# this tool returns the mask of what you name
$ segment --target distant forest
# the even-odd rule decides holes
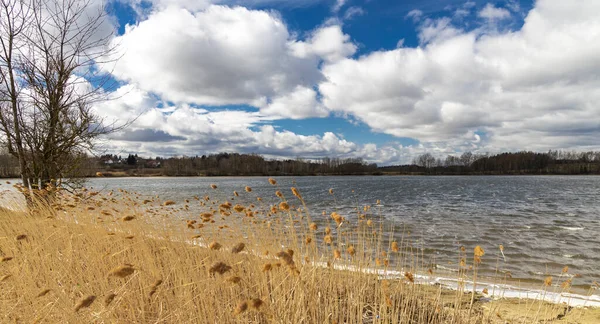
[[[493,155],[467,152],[457,156],[449,154],[445,159],[437,158],[429,153],[418,156],[408,165],[380,166],[367,162],[360,158],[326,158],[306,160],[301,158],[281,160],[268,159],[256,154],[223,153],[189,157],[153,158],[144,158],[132,153],[126,156],[108,154],[97,157],[88,157],[82,160],[75,174],[64,175],[70,177],[83,177],[96,176],[98,172],[105,176],[276,176],[293,175],[297,176],[310,175],[487,175],[582,174],[600,174],[600,152],[582,152],[550,151],[546,153],[527,152],[505,153]],[[19,177],[18,163],[14,158],[6,154],[0,154],[0,177]]]

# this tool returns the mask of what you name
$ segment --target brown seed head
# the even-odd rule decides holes
[[[262,271],[265,272],[271,271],[272,269],[272,264],[268,263],[265,263],[263,266],[263,267]]]
[[[397,252],[399,252],[399,248],[398,243],[394,241],[394,242],[391,243],[391,247],[392,251]]]
[[[176,202],[172,200],[168,200],[164,202],[163,205],[164,206],[168,206],[177,204],[176,203]]]
[[[116,294],[112,293],[110,293],[105,297],[104,302],[104,306],[107,307],[110,305],[116,296]]]
[[[211,244],[210,242],[209,248],[212,250],[220,250],[222,246],[220,243],[216,242],[212,242]]]
[[[252,192],[252,188],[248,186],[246,186],[245,189],[246,192]]]
[[[238,197],[239,195],[237,191],[233,191],[234,196]]]
[[[45,289],[41,291],[37,296],[38,297],[42,297],[49,293],[52,290],[48,289]]]
[[[414,283],[414,276],[413,274],[409,272],[405,272],[404,275],[405,278],[412,283]]]
[[[283,260],[286,265],[290,266],[294,266],[295,264],[293,260],[293,257],[288,252],[282,251],[280,253],[279,251],[276,255],[279,259]]]
[[[282,195],[281,191],[276,191],[276,196],[280,198],[283,198],[283,193]]]
[[[74,311],[77,312],[82,308],[86,308],[88,307],[95,301],[96,297],[96,296],[91,295],[89,296],[88,296],[83,299],[76,304]]]
[[[124,265],[116,267],[109,272],[109,276],[113,276],[121,278],[124,278],[134,273],[135,269],[130,265]]]
[[[250,305],[253,309],[258,310],[264,303],[261,299],[257,298],[254,298],[250,300]]]
[[[338,226],[344,221],[344,217],[343,217],[339,214],[337,212],[333,212],[331,215],[332,219],[338,224]]]
[[[341,257],[341,253],[340,251],[336,249],[335,251],[334,249],[334,258],[336,259],[340,259]]]
[[[289,211],[290,207],[288,203],[286,202],[281,202],[279,205],[279,209],[283,211]]]
[[[568,272],[569,268],[570,267],[566,266],[562,269],[562,272],[563,274]]]
[[[237,283],[241,282],[241,278],[238,276],[231,276],[226,279],[226,281],[227,281],[233,284],[239,284]]]
[[[329,194],[333,195],[334,193],[334,192],[333,188],[330,188],[329,190]]]
[[[243,243],[238,243],[233,247],[231,252],[235,254],[239,253],[244,250],[245,246],[245,244]]]
[[[326,235],[330,235],[331,233],[331,228],[327,227],[325,229],[325,233]]]
[[[248,303],[246,301],[242,301],[244,302],[239,303],[235,310],[234,311],[234,315],[238,315],[244,312],[248,309]]]
[[[233,209],[237,212],[240,213],[245,211],[245,207],[241,205],[237,204],[236,204]]]
[[[551,278],[553,277],[549,276],[545,278],[544,283],[545,286],[551,286],[552,284],[553,279]]]
[[[355,248],[351,245],[347,248],[347,253],[351,255],[352,256],[354,256],[356,252]]]
[[[23,234],[19,234],[21,235],[17,235],[16,238],[17,241],[26,239],[27,237],[27,235]]]
[[[209,186],[213,189],[217,189],[217,185],[216,184],[212,184]]]
[[[129,215],[124,217],[123,216],[122,221],[130,221],[135,219],[135,216],[131,215]]]
[[[299,197],[297,198],[302,199],[302,197],[299,192],[297,188],[293,187],[292,186],[291,190],[294,196]]]
[[[215,262],[209,269],[209,274],[212,275],[215,273],[218,273],[222,275],[232,269],[232,267],[225,264],[225,263],[218,261],[220,262]]]
[[[324,243],[328,244],[332,244],[333,243],[333,239],[331,235],[326,235],[324,238]]]
[[[276,185],[277,183],[275,179],[271,178],[268,179],[268,180],[271,185]]]

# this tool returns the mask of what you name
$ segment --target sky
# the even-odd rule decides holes
[[[107,21],[115,34],[112,43],[117,49],[100,67],[116,81],[109,91],[111,100],[97,104],[95,108],[108,121],[129,122],[127,129],[110,135],[102,146],[103,152],[121,154],[136,153],[145,157],[191,156],[222,152],[257,153],[272,158],[360,157],[381,165],[403,164],[426,152],[440,158],[465,152],[486,153],[527,150],[543,152],[553,149],[588,151],[600,148],[600,0],[479,1],[447,0],[112,0],[106,7],[111,16]]]

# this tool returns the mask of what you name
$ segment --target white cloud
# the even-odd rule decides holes
[[[410,18],[415,22],[419,21],[423,15],[423,13],[421,10],[415,9],[413,10],[411,10],[406,16],[406,18]]]
[[[510,18],[511,15],[509,11],[503,8],[498,8],[493,5],[494,4],[488,3],[478,14],[479,17],[494,21],[502,20]]]
[[[540,0],[526,18],[521,31],[490,34],[479,34],[485,30],[466,32],[453,28],[447,19],[425,22],[419,34],[423,45],[417,48],[400,48],[388,51],[377,51],[356,59],[347,59],[324,66],[322,70],[327,80],[319,85],[324,105],[330,110],[356,117],[374,130],[400,137],[410,137],[418,139],[425,145],[438,147],[440,152],[451,151],[462,148],[483,151],[527,149],[544,151],[553,148],[600,147],[592,138],[600,136],[598,124],[600,93],[600,38],[600,2],[578,1],[576,5],[554,0]],[[475,131],[486,136],[475,137]]]
[[[272,102],[261,109],[261,113],[270,116],[276,116],[284,118],[301,119],[312,117],[326,117],[330,114],[317,99],[317,94],[315,90],[301,86],[298,86],[294,91],[286,95],[274,98]]]
[[[350,20],[356,17],[361,16],[365,14],[365,12],[362,8],[355,6],[354,6],[347,9],[344,15],[344,19],[346,20]]]
[[[349,36],[343,33],[340,25],[329,25],[315,30],[307,41],[303,42],[297,42],[293,44],[294,54],[299,57],[309,57],[315,55],[329,62],[334,62],[350,56],[356,52],[357,48],[350,40]]]
[[[345,4],[347,0],[335,0],[335,3],[332,8],[332,12],[334,13],[338,13],[340,10]]]

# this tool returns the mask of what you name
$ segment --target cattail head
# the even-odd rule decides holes
[[[294,266],[295,263],[294,263],[292,255],[291,256],[288,252],[282,251],[276,254],[277,257],[283,261],[284,261],[285,264],[289,266]]]
[[[279,205],[279,209],[283,211],[289,211],[290,207],[288,203],[286,202],[281,202]]]
[[[241,282],[241,278],[238,276],[231,276],[227,278],[226,281],[231,283],[233,284],[237,284]]]
[[[238,197],[239,195],[237,191],[233,191],[234,196]]]
[[[334,258],[336,259],[340,259],[341,257],[341,253],[340,251],[336,249],[335,251],[334,249]]]
[[[302,197],[299,192],[297,188],[293,187],[292,186],[291,190],[294,196],[299,197],[297,198],[302,199]]]
[[[550,276],[549,276],[545,278],[544,283],[545,286],[551,286],[552,284],[553,278]]]
[[[222,246],[220,243],[216,242],[212,242],[211,244],[210,242],[209,248],[212,250],[220,250]]]
[[[163,205],[164,206],[168,206],[175,205],[176,203],[176,202],[172,200],[168,200],[164,202]]]
[[[238,243],[233,247],[231,252],[235,254],[239,253],[244,250],[245,246],[245,244],[243,243]]]
[[[414,283],[414,276],[413,274],[409,272],[405,272],[404,275],[404,276],[409,282]]]
[[[215,262],[209,269],[209,274],[212,275],[215,273],[221,274],[221,275],[227,272],[233,268],[224,263],[219,261],[220,262]]]
[[[234,311],[234,315],[238,315],[244,312],[248,309],[248,303],[245,301],[241,302],[240,302]]]
[[[283,198],[283,193],[282,195],[281,191],[276,191],[276,196],[280,198]]]
[[[88,307],[95,301],[96,297],[97,296],[91,295],[89,296],[88,296],[79,301],[76,305],[74,311],[77,312],[82,308],[84,308]]]
[[[212,184],[209,186],[213,189],[217,189],[217,185],[216,184]]]
[[[261,299],[257,298],[254,298],[250,300],[250,305],[253,309],[258,310],[264,303]]]
[[[49,293],[52,290],[48,289],[45,289],[41,291],[37,296],[38,297],[42,297]]]
[[[476,246],[474,249],[474,260],[476,264],[481,263],[481,257],[485,254],[484,250],[480,246]]]
[[[129,215],[124,217],[123,216],[122,221],[131,221],[135,219],[135,216],[131,215]]]
[[[252,188],[248,186],[245,186],[245,191],[248,192],[252,192]]]
[[[344,221],[344,217],[343,217],[339,214],[337,212],[333,212],[331,215],[332,219],[336,222],[338,226]]]
[[[271,185],[276,185],[277,183],[275,179],[271,178],[268,179],[268,180]]]
[[[399,247],[397,242],[395,241],[391,243],[391,247],[392,251],[397,252],[399,252]]]
[[[354,256],[356,252],[356,248],[355,250],[354,246],[350,245],[347,249],[347,253],[352,256]]]
[[[136,271],[135,270],[131,265],[127,264],[125,265],[119,266],[115,268],[114,268],[109,272],[109,276],[113,276],[121,278],[124,278],[134,273]]]
[[[108,307],[112,302],[116,296],[116,294],[112,293],[110,293],[105,297],[104,302],[105,307]]]

